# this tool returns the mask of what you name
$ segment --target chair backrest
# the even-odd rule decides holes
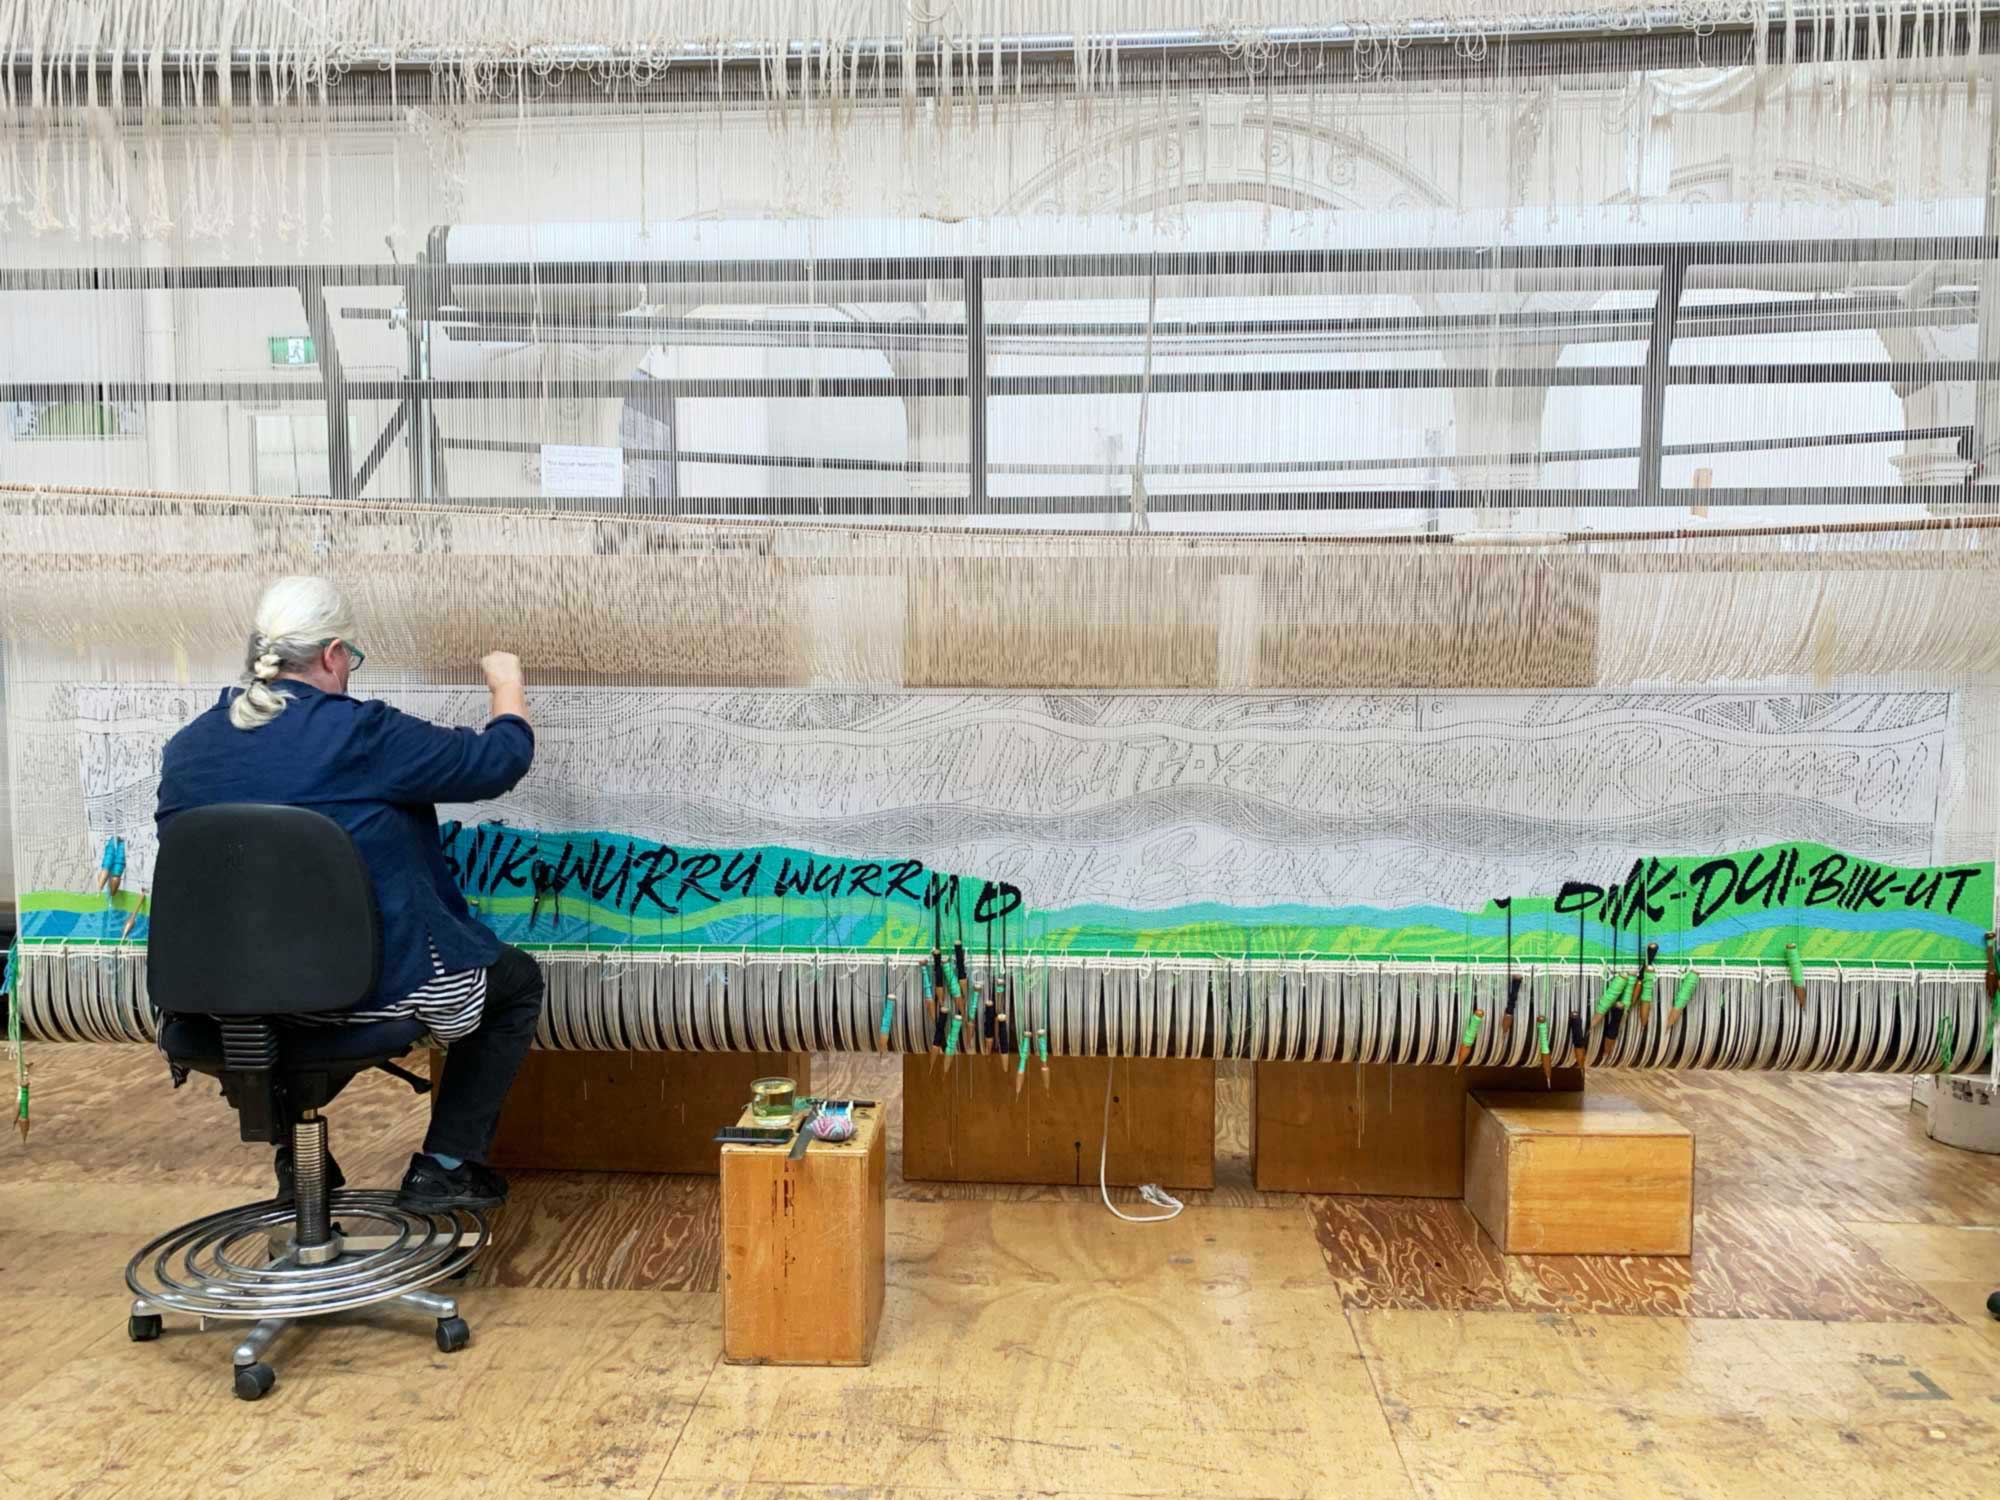
[[[380,942],[373,892],[365,864],[345,830],[322,814],[294,807],[258,804],[219,804],[178,814],[163,831],[154,873],[147,954],[148,990],[161,1012],[226,1016],[281,1015],[348,1009],[372,992],[379,972]]]

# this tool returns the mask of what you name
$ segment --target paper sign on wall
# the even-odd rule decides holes
[[[620,448],[577,445],[544,444],[541,448],[541,492],[544,498],[567,497],[620,497],[623,493],[623,456]]]

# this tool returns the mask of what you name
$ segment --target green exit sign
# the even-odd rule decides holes
[[[273,337],[268,338],[270,362],[273,366],[303,366],[316,364],[316,353],[313,340],[305,336]]]

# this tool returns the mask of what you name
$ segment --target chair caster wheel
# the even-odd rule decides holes
[[[136,1343],[152,1341],[161,1337],[163,1326],[162,1318],[158,1315],[150,1314],[135,1314],[128,1316],[127,1330],[129,1340]]]
[[[470,1330],[465,1320],[459,1317],[451,1317],[438,1320],[436,1328],[436,1345],[442,1353],[454,1353],[466,1347],[470,1340]]]
[[[253,1401],[260,1399],[275,1386],[275,1371],[268,1365],[260,1362],[235,1368],[234,1385],[235,1394],[242,1400]]]
[[[1996,1291],[1987,1298],[1986,1306],[1989,1313],[1995,1320],[2000,1320],[2000,1291]]]

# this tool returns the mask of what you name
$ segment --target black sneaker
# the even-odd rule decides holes
[[[274,1167],[277,1189],[271,1201],[278,1204],[293,1203],[296,1195],[292,1146],[288,1143],[277,1146],[274,1156]],[[329,1190],[338,1190],[345,1186],[345,1178],[335,1158],[328,1152]]]
[[[467,1161],[453,1169],[446,1169],[431,1156],[415,1154],[396,1196],[397,1207],[420,1213],[436,1213],[456,1209],[489,1211],[498,1208],[507,1200],[508,1188],[505,1178],[485,1165]]]

